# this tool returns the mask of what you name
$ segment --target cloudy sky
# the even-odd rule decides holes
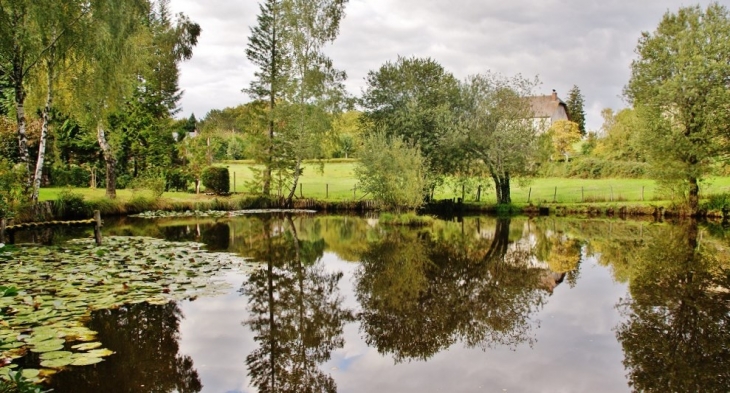
[[[635,47],[641,32],[654,30],[665,12],[695,4],[708,5],[708,0],[473,0],[350,0],[338,40],[327,51],[338,68],[348,71],[347,86],[352,95],[360,95],[367,72],[401,56],[432,57],[459,78],[489,70],[508,75],[539,76],[541,94],[548,94],[554,88],[564,100],[571,86],[577,85],[585,97],[588,129],[595,130],[601,126],[600,110],[607,107],[619,109],[625,106],[621,91],[628,80]],[[210,110],[233,106],[250,101],[241,89],[248,86],[255,70],[244,54],[251,26],[255,23],[258,10],[258,0],[172,0],[171,6],[175,12],[182,12],[201,25],[203,31],[193,59],[182,65],[180,87],[185,90],[180,117],[186,117],[193,113],[200,119]]]

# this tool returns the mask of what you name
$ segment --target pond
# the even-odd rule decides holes
[[[20,247],[0,259],[0,286],[14,286],[19,292],[0,299],[0,336],[18,368],[36,369],[54,392],[520,392],[612,392],[637,391],[726,392],[730,383],[730,236],[727,225],[686,221],[674,223],[603,219],[470,217],[436,222],[420,229],[382,225],[376,217],[270,214],[232,217],[128,218],[106,222],[104,250],[95,249],[91,240],[67,240],[90,235],[82,232],[47,232],[18,235],[18,241],[45,241],[62,247]],[[66,330],[48,339],[48,326]]]

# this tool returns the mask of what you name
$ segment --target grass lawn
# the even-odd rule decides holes
[[[534,204],[555,202],[559,203],[604,202],[644,202],[648,203],[662,199],[658,192],[655,181],[647,179],[589,179],[541,178],[523,182],[512,180],[512,202],[523,205],[529,201]],[[361,191],[356,189],[355,167],[357,162],[353,160],[339,160],[326,163],[323,167],[317,163],[305,163],[303,174],[300,180],[301,188],[296,191],[297,197],[312,198],[335,201],[349,200],[367,198]],[[252,162],[228,162],[221,164],[229,168],[231,179],[231,190],[237,193],[244,193],[246,189],[245,183],[253,179]],[[702,195],[730,192],[730,177],[710,179],[701,185]],[[167,192],[162,196],[173,201],[191,201],[212,199],[208,196],[181,192]],[[491,204],[496,203],[496,195],[490,179],[484,178],[482,184],[482,193],[481,202]],[[462,191],[461,186],[447,186],[438,188],[434,196],[438,199],[461,197]],[[83,194],[87,199],[103,198],[106,191],[102,188],[94,189],[79,188],[72,191]],[[41,200],[55,199],[64,188],[42,188],[40,196]],[[477,188],[465,189],[465,201],[476,201]],[[133,195],[132,190],[117,190],[118,198],[122,200],[130,199]]]

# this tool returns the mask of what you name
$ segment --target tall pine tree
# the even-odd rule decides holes
[[[569,96],[566,103],[571,121],[578,124],[581,136],[586,136],[585,119],[584,98],[579,89],[577,85],[574,85],[569,92]]]
[[[286,44],[288,37],[288,30],[284,21],[284,0],[266,0],[261,4],[256,26],[252,28],[246,52],[247,58],[259,68],[249,88],[243,90],[253,98],[262,101],[268,102],[268,130],[262,151],[263,156],[254,157],[265,166],[262,174],[263,192],[265,196],[270,195],[274,149],[275,122],[274,113],[277,102],[283,95],[291,63]]]

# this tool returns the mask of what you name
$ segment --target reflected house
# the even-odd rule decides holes
[[[570,120],[570,115],[566,103],[559,98],[556,91],[554,89],[551,95],[533,96],[528,98],[533,115],[532,122],[539,135],[540,134],[547,132],[554,122],[561,120]]]

